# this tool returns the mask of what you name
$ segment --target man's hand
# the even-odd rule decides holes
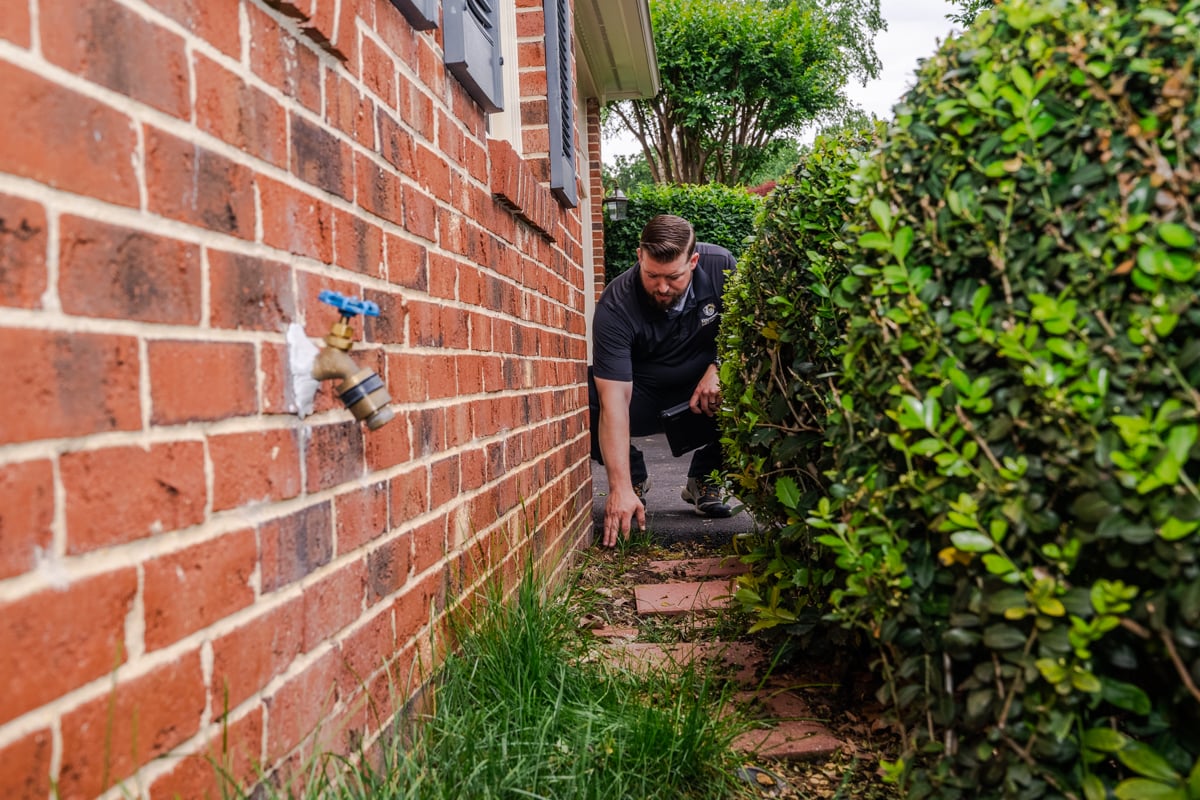
[[[703,413],[710,417],[714,416],[720,404],[720,388],[717,365],[711,364],[698,384],[689,402],[691,410],[695,413]]]
[[[636,519],[639,530],[645,530],[645,507],[633,491],[632,486],[617,490],[610,488],[605,511],[602,544],[607,547],[615,547],[620,537],[627,537],[632,531],[633,520]]]

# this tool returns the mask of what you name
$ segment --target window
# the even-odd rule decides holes
[[[444,18],[445,63],[475,101],[488,112],[500,111],[503,107],[503,93],[501,71],[502,62],[498,32],[499,26],[496,0],[446,0],[444,7]]]
[[[572,208],[578,205],[575,165],[574,120],[574,83],[572,79],[570,0],[545,0],[544,6],[549,138],[550,189],[562,204]]]
[[[392,4],[397,7],[410,23],[415,30],[429,30],[437,27],[438,16],[437,9],[437,0],[391,0]]]

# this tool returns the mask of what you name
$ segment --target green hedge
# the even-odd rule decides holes
[[[817,500],[794,475],[763,475],[757,497],[774,496],[792,523],[807,516],[811,539],[837,561],[827,595],[832,621],[875,639],[884,693],[906,736],[907,753],[893,771],[911,797],[1200,798],[1200,390],[1200,98],[1197,89],[1200,0],[1069,2],[1062,0],[1005,0],[926,62],[879,149],[853,178],[855,215],[843,237],[853,266],[835,298],[849,319],[837,374],[800,375],[796,391],[825,399],[826,493]],[[757,594],[775,605],[766,568],[756,570]]]
[[[696,231],[698,240],[723,246],[736,256],[743,252],[753,231],[755,217],[761,206],[761,198],[739,187],[730,187],[718,184],[674,186],[644,186],[630,193],[626,219],[617,221],[605,218],[605,263],[606,279],[610,280],[634,265],[641,231],[653,216],[665,213],[674,214],[689,220]]]
[[[867,132],[844,131],[817,139],[792,173],[767,197],[752,243],[727,287],[720,340],[724,405],[720,416],[727,462],[736,490],[759,524],[776,532],[753,547],[745,559],[756,566],[753,576],[742,580],[737,599],[758,615],[754,630],[783,625],[791,635],[807,633],[825,608],[822,597],[833,575],[829,564],[814,547],[803,515],[794,510],[813,506],[828,490],[822,474],[832,466],[831,452],[825,445],[825,428],[830,409],[830,377],[837,372],[847,314],[833,300],[850,269],[850,250],[842,240],[855,208],[851,202],[852,176],[873,142]]]

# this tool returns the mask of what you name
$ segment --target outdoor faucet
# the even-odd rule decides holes
[[[339,293],[325,290],[319,294],[317,299],[338,309],[341,315],[324,338],[325,345],[318,354],[312,369],[312,377],[319,381],[338,379],[342,381],[334,388],[341,400],[358,421],[365,422],[369,430],[376,430],[394,418],[396,412],[388,406],[391,400],[383,381],[373,369],[358,367],[348,354],[353,344],[354,333],[349,321],[356,315],[379,316],[379,306],[373,302],[345,297]]]

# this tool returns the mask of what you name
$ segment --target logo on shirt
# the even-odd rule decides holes
[[[703,307],[701,316],[700,325],[705,326],[717,319],[717,311],[715,305],[712,303],[708,303]]]

